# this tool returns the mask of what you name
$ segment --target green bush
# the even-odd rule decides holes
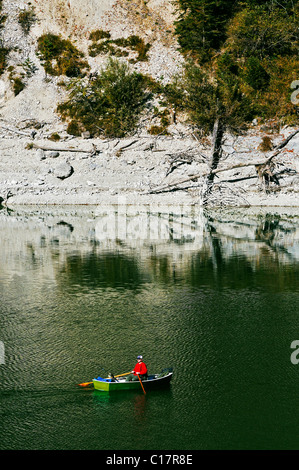
[[[22,64],[23,70],[24,68],[25,73],[28,78],[32,77],[33,74],[37,71],[37,67],[35,65],[30,59],[29,56]]]
[[[60,141],[61,138],[59,134],[55,132],[56,133],[52,133],[51,136],[48,137],[48,140],[50,140],[54,142],[56,142]]]
[[[139,116],[150,96],[146,89],[146,80],[142,75],[136,72],[131,72],[127,64],[119,62],[115,59],[110,58],[106,67],[102,69],[95,80],[89,81],[77,79],[72,81],[69,87],[69,98],[63,103],[58,106],[58,110],[64,119],[70,119],[76,122],[80,131],[85,130],[90,132],[92,136],[104,135],[114,137],[122,137],[132,132],[136,127]]]
[[[236,14],[232,21],[228,25],[228,33],[229,41],[227,46],[237,57],[250,57],[254,56],[262,59],[266,57],[283,56],[298,54],[298,1],[297,4],[297,15],[293,8],[284,9],[279,7],[278,3],[271,6],[269,2],[262,3],[260,4],[244,8]]]
[[[89,66],[87,62],[83,60],[84,54],[77,49],[71,42],[51,33],[42,35],[38,39],[38,52],[41,59],[44,63],[44,67],[47,73],[51,75],[65,75],[68,77],[80,77],[84,76]]]
[[[89,40],[96,41],[101,40],[99,39],[109,38],[111,37],[110,33],[106,31],[102,30],[95,30],[90,33]]]
[[[7,63],[7,58],[10,51],[9,49],[4,47],[0,47],[0,76],[2,75],[5,70]]]
[[[233,73],[227,62],[221,60],[208,67],[201,67],[195,64],[191,61],[187,63],[183,75],[175,83],[166,87],[166,95],[175,108],[188,113],[191,122],[200,128],[206,133],[210,133],[213,129],[216,120],[221,119],[230,130],[234,132],[246,127],[246,123],[250,123],[254,116],[254,109],[250,99],[242,92],[241,83],[241,77],[237,74]]]
[[[227,24],[229,20],[232,16],[238,2],[234,0],[177,0],[178,10],[179,14],[178,19],[175,23],[175,31],[183,53],[190,53],[203,63],[207,62],[215,52],[219,51],[227,36],[226,34]]]
[[[20,77],[14,77],[13,80],[13,90],[16,97],[25,87],[26,86]]]
[[[149,43],[146,44],[143,39],[135,35],[131,35],[127,40],[128,42],[128,46],[138,54],[136,60],[139,61],[144,61],[148,60],[147,52],[148,52],[151,46]]]
[[[168,133],[166,128],[167,127],[163,126],[154,125],[150,127],[148,131],[150,135],[167,135]]]
[[[298,116],[296,112],[296,106],[292,103],[291,98],[292,89],[291,88],[291,83],[299,78],[299,64],[297,56],[293,57],[280,57],[264,60],[263,65],[270,78],[269,83],[266,88],[261,90],[248,89],[244,90],[247,95],[255,105],[258,110],[258,116],[267,119],[273,118],[281,121],[282,124],[291,124],[295,125],[298,121]]]
[[[7,57],[10,51],[9,49],[3,46],[1,39],[0,40],[0,76],[2,75],[6,67],[7,63]],[[2,14],[2,0],[0,0],[0,30],[2,29],[6,20],[6,16]]]
[[[18,21],[22,28],[25,34],[28,34],[32,25],[36,22],[37,19],[34,11],[34,7],[29,9],[20,11],[18,17]]]
[[[67,133],[74,136],[79,136],[81,135],[80,124],[75,120],[73,120],[68,124],[67,129]]]
[[[246,63],[244,76],[246,83],[250,85],[254,90],[263,90],[267,88],[269,84],[270,80],[270,76],[261,64],[259,59],[256,57],[250,57]]]

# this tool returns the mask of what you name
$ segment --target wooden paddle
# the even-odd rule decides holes
[[[91,382],[87,382],[78,384],[80,386],[84,387],[88,386],[88,385],[93,383],[92,380]],[[127,375],[128,375],[132,372],[127,372],[129,373],[125,373],[114,376],[115,378],[117,377],[121,377]]]
[[[146,394],[145,390],[140,377],[140,374],[136,374],[138,375],[138,378],[139,380],[144,393],[145,394]]]

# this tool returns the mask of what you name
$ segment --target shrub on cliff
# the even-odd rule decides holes
[[[0,76],[2,75],[5,70],[7,63],[7,58],[10,51],[8,48],[2,47],[1,46],[1,41],[0,44]]]
[[[31,27],[36,21],[37,19],[34,10],[33,6],[32,8],[31,8],[27,10],[25,9],[20,11],[18,17],[18,21],[22,28],[22,29],[26,35],[29,34]]]
[[[146,79],[140,74],[135,71],[131,72],[128,65],[111,58],[108,62],[107,66],[101,70],[95,80],[77,79],[73,80],[68,87],[69,91],[69,98],[63,103],[58,106],[58,110],[64,119],[70,119],[75,122],[78,128],[88,131],[94,136],[104,135],[114,137],[122,137],[132,132],[136,127],[140,114],[149,98]]]
[[[69,77],[83,77],[89,67],[87,62],[83,60],[84,54],[77,49],[71,42],[51,33],[42,35],[38,39],[38,53],[43,63],[46,72],[51,75],[65,75]]]
[[[7,58],[10,51],[10,50],[3,45],[1,37],[0,38],[0,74],[1,76],[6,67],[7,63]],[[4,25],[4,24],[6,20],[6,14],[5,16],[2,12],[2,0],[0,0],[0,32]]]

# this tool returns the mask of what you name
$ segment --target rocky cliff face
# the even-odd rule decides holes
[[[142,33],[148,36],[154,35],[159,38],[165,34],[165,29],[172,28],[174,13],[172,2],[168,0],[88,0],[84,1],[80,0],[48,0],[41,2],[36,2],[36,10],[43,26],[49,28],[54,32],[61,33],[74,36],[78,39],[88,36],[90,30],[102,27],[107,27],[113,33],[122,31],[124,36],[129,32]]]
[[[173,35],[173,22],[175,18],[175,13],[171,0],[151,0],[147,2],[142,0],[51,0],[37,1],[3,0],[2,13],[7,17],[1,34],[3,46],[10,49],[7,64],[8,68],[0,78],[0,94],[1,118],[7,121],[17,123],[24,120],[32,119],[55,123],[58,118],[55,112],[57,104],[64,98],[64,90],[59,85],[60,77],[51,77],[46,75],[37,54],[37,40],[42,34],[49,33],[60,35],[66,39],[70,39],[77,48],[85,54],[85,58],[89,64],[91,71],[96,71],[106,62],[107,56],[100,55],[95,57],[89,57],[88,50],[90,32],[99,29],[109,31],[112,39],[121,38],[126,38],[131,35],[137,35],[150,45],[147,61],[135,63],[132,67],[157,79],[165,82],[170,81],[172,76],[180,70],[182,59]],[[33,8],[35,19],[28,34],[24,33],[19,20],[19,13]],[[11,69],[15,77],[21,77],[26,87],[15,97],[12,84]],[[29,61],[34,68],[34,73],[29,74],[24,64]]]

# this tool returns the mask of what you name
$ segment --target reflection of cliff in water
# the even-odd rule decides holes
[[[113,205],[102,209],[62,208],[47,211],[20,209],[10,213],[0,211],[1,252],[0,275],[26,274],[30,269],[60,285],[63,289],[76,284],[85,288],[135,288],[153,282],[168,284],[183,283],[194,287],[215,286],[234,289],[267,287],[273,290],[279,285],[281,289],[297,289],[299,269],[299,211],[263,212],[243,209],[202,212],[200,208],[168,207],[152,209],[130,206],[127,211]]]

